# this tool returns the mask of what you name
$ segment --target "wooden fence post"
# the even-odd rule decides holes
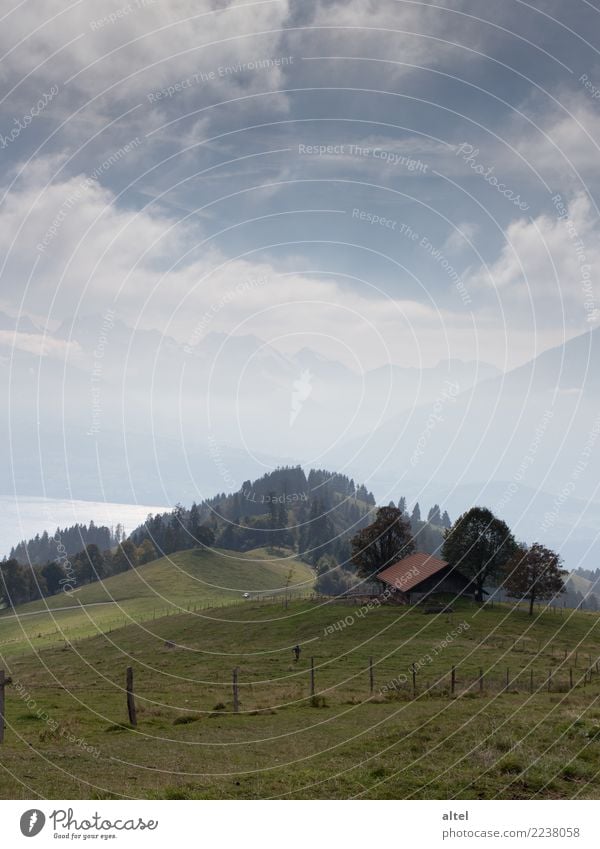
[[[311,661],[310,672],[310,695],[313,696],[315,695],[315,678],[314,663],[314,659],[312,656],[310,660]]]
[[[238,676],[238,666],[233,671],[232,677],[233,695],[233,709],[234,713],[239,713],[239,699]]]
[[[530,669],[530,693],[533,693],[534,687],[534,676],[533,669]]]
[[[479,690],[480,694],[482,694],[484,689],[484,675],[483,670],[481,667],[479,670]]]
[[[548,671],[547,688],[549,693],[551,689],[552,670],[550,668]]]
[[[370,690],[371,695],[374,691],[374,676],[373,663],[373,659],[371,656],[369,659],[369,672]]]
[[[453,665],[451,669],[451,694],[454,694],[455,692],[456,677],[455,674],[455,666]]]
[[[137,717],[134,694],[134,688],[133,667],[127,667],[126,678],[127,701],[127,705],[129,721],[132,726],[137,726]]]
[[[5,714],[5,671],[0,669],[0,744],[4,742]]]
[[[570,689],[573,689],[573,671],[571,667],[569,669],[569,683]]]
[[[507,667],[506,671],[505,690],[506,691],[508,690],[509,686],[509,679],[510,681],[509,672],[509,668]]]

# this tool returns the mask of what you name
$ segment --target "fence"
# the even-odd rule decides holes
[[[486,672],[482,666],[475,674],[467,675],[462,673],[459,666],[453,664],[447,672],[435,678],[421,676],[417,662],[410,664],[408,673],[387,681],[378,689],[376,678],[376,665],[370,657],[364,673],[365,703],[383,695],[386,699],[454,698],[475,695],[482,697],[513,693],[525,693],[532,695],[543,693],[564,693],[579,689],[585,689],[595,679],[600,681],[600,657],[593,660],[589,654],[583,667],[562,664],[544,673],[533,669],[521,669],[512,675],[510,667],[506,667],[502,674]],[[125,671],[125,703],[129,725],[134,729],[139,724],[134,685],[134,667],[127,667]],[[320,691],[317,688],[318,668],[315,664],[315,658],[311,657],[309,666],[306,671],[306,698],[313,701],[322,699],[335,688],[327,687]],[[4,734],[7,713],[6,704],[6,688],[13,682],[0,668],[0,744],[4,742]],[[234,667],[231,678],[232,714],[240,713],[240,678],[240,668]],[[58,689],[57,685],[39,685],[37,689]],[[76,689],[89,690],[85,685],[78,688],[66,688],[70,691]],[[577,659],[578,652],[567,655]]]

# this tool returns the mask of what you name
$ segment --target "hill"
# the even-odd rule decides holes
[[[245,480],[239,491],[229,494],[221,493],[198,504],[194,503],[189,510],[178,504],[173,511],[151,516],[130,535],[137,546],[149,539],[161,554],[188,547],[195,541],[206,543],[199,535],[205,526],[214,537],[218,548],[245,551],[274,545],[294,548],[305,561],[314,566],[323,554],[335,555],[339,563],[350,558],[350,538],[369,521],[376,500],[363,484],[358,485],[345,475],[321,469],[312,469],[306,474],[300,466],[284,466],[274,470],[253,481]]]
[[[193,549],[176,553],[135,569],[77,589],[69,595],[63,593],[38,601],[18,606],[15,613],[7,611],[0,614],[0,652],[5,657],[34,648],[70,641],[121,627],[126,623],[142,621],[195,608],[199,610],[239,602],[245,591],[255,598],[287,592],[291,595],[310,593],[315,577],[310,567],[296,560],[291,552],[283,552],[278,556],[261,549],[240,554],[218,550]]]

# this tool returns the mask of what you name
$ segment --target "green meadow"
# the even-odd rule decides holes
[[[17,615],[8,611],[0,612],[0,652],[6,657],[106,632],[130,624],[168,615],[175,615],[194,608],[198,610],[241,602],[245,591],[253,598],[268,599],[272,594],[293,595],[310,593],[315,576],[309,567],[284,552],[278,557],[261,548],[241,555],[236,552],[198,549],[177,553],[99,582],[86,585],[69,594],[63,593],[38,601],[18,606]]]
[[[312,573],[305,565],[259,551],[233,557],[200,551],[186,552],[80,590],[72,599],[87,605],[114,598],[118,615],[103,606],[27,616],[37,605],[24,605],[17,620],[0,616],[3,665],[12,682],[6,689],[6,736],[0,751],[0,796],[10,798],[597,798],[600,791],[600,677],[595,666],[600,654],[600,621],[595,613],[541,611],[532,618],[506,605],[480,607],[462,600],[450,612],[425,616],[422,608],[351,604],[304,597],[311,589]],[[129,665],[133,671],[138,725],[129,726],[124,679]],[[234,712],[232,679],[235,668],[239,683],[239,712]],[[303,649],[297,663],[291,650],[297,643]],[[311,692],[311,661],[314,671],[314,696]],[[65,599],[50,599],[58,608]]]

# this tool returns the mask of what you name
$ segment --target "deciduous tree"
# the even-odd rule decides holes
[[[415,547],[409,522],[396,507],[384,507],[377,510],[375,521],[355,535],[352,541],[352,560],[360,577],[368,579],[375,576],[381,571],[414,551]]]
[[[534,543],[531,547],[519,546],[505,567],[505,576],[503,584],[505,590],[509,596],[529,601],[529,616],[533,614],[534,603],[539,600],[545,600],[550,599],[566,591],[564,580],[568,573],[561,568],[562,562],[558,554],[538,543]]]
[[[474,507],[459,517],[452,527],[446,533],[441,555],[447,562],[472,580],[477,601],[483,601],[485,583],[496,579],[516,550],[516,545],[513,535],[505,522],[495,517],[488,508]]]

